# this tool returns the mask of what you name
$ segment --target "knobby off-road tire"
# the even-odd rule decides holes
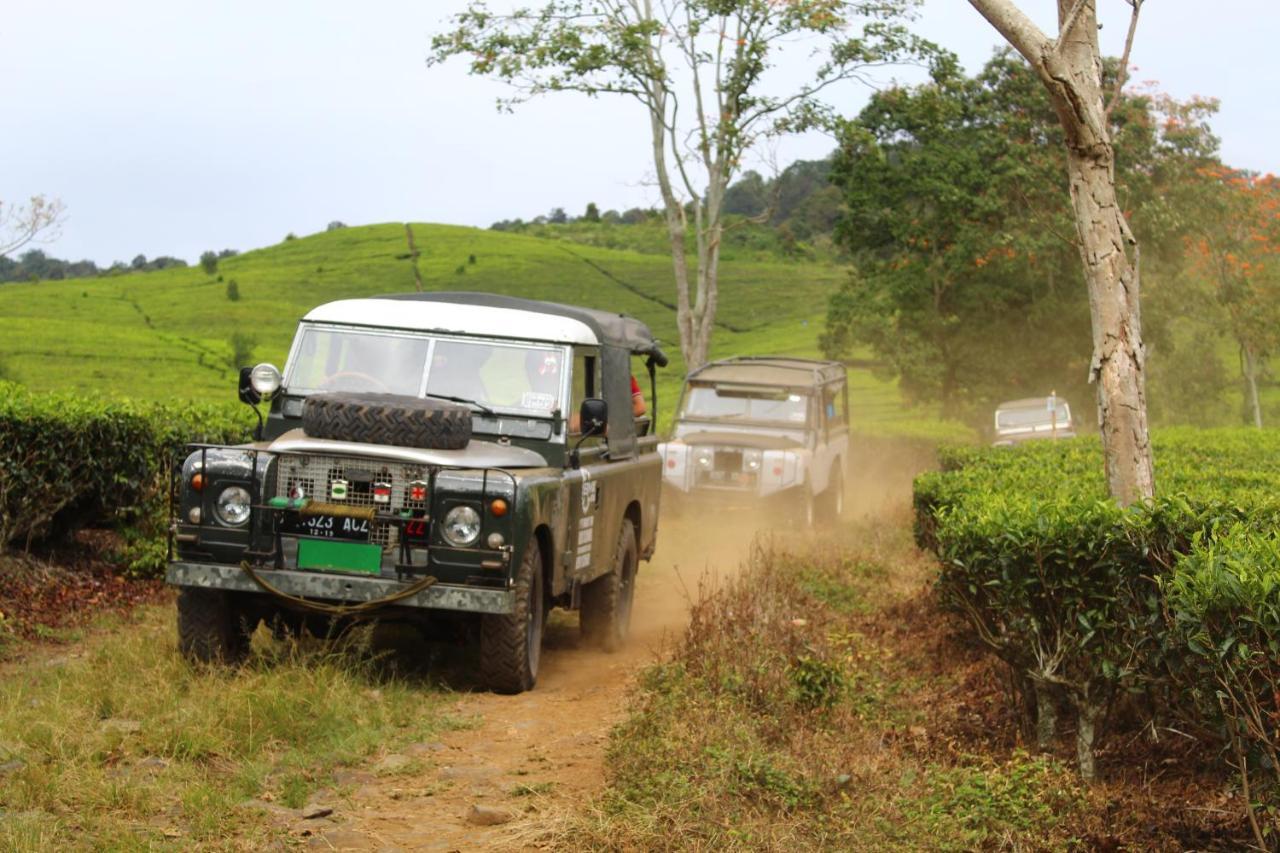
[[[534,688],[537,678],[546,612],[541,552],[536,543],[531,541],[527,547],[516,578],[514,611],[509,614],[485,614],[481,616],[480,636],[481,674],[484,683],[493,691],[504,694],[517,694]]]
[[[222,590],[183,587],[179,592],[177,605],[179,650],[187,660],[198,663],[227,664],[234,665],[242,662],[248,656],[251,636],[258,620],[249,618],[247,613],[237,606],[232,594]]]
[[[472,435],[472,413],[468,406],[443,400],[386,394],[331,392],[312,395],[305,400],[302,414],[303,430],[310,437],[429,449],[460,449],[466,447]]]
[[[585,585],[582,589],[580,623],[582,634],[587,643],[609,652],[618,651],[624,646],[629,636],[638,564],[638,549],[634,524],[630,519],[623,519],[612,567],[609,573]]]
[[[795,490],[795,500],[791,511],[796,525],[803,530],[813,530],[817,525],[819,514],[817,497],[812,493],[810,484],[805,484]]]

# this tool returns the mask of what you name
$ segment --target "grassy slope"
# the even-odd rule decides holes
[[[229,399],[233,391],[230,336],[237,331],[255,338],[254,358],[282,363],[298,318],[311,307],[328,300],[415,290],[415,279],[403,224],[382,224],[321,233],[223,260],[215,277],[193,267],[105,278],[0,286],[0,367],[33,390],[66,389],[143,398]],[[644,319],[665,342],[676,363],[661,375],[660,398],[668,413],[684,371],[679,361],[669,259],[659,254],[613,249],[463,227],[414,224],[420,276],[428,290],[483,290],[618,310]],[[768,353],[815,355],[827,296],[846,273],[832,264],[729,259],[722,268],[720,321],[713,354]],[[902,418],[897,388],[856,370],[850,375],[856,417],[880,424]],[[235,279],[242,297],[234,303],[226,298],[226,284]]]

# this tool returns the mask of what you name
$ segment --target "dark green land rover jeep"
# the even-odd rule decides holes
[[[580,610],[585,638],[611,651],[627,638],[638,562],[651,557],[655,546],[661,473],[649,420],[632,415],[632,357],[643,359],[652,391],[654,370],[668,361],[644,324],[607,312],[480,293],[433,293],[337,301],[313,309],[300,323],[283,374],[269,364],[241,371],[240,399],[271,406],[254,443],[236,446],[194,446],[175,474],[171,559],[166,580],[178,587],[179,648],[192,660],[235,662],[247,654],[249,637],[260,621],[296,630],[369,615],[433,624],[462,622],[478,634],[481,677],[494,691],[521,692],[535,685],[545,616],[551,606]]]

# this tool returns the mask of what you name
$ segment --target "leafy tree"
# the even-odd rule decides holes
[[[200,257],[200,266],[206,275],[213,275],[217,272],[218,262],[218,257],[216,253],[212,251],[204,251]]]
[[[1259,429],[1264,425],[1258,386],[1266,359],[1280,349],[1280,180],[1271,174],[1261,176],[1223,167],[1212,167],[1200,170],[1201,181],[1196,185],[1202,200],[1189,218],[1189,232],[1184,239],[1189,265],[1211,283],[1214,296],[1225,313],[1232,336],[1239,347],[1241,370],[1245,385],[1247,418]]]
[[[130,265],[133,270],[144,270],[147,266],[148,261],[145,255],[139,254],[131,261]]]
[[[823,346],[832,357],[848,357],[855,346],[869,345],[911,400],[940,400],[949,415],[982,422],[999,399],[1057,391],[1071,400],[1088,399],[1090,309],[1086,292],[1070,283],[1078,277],[1079,262],[1068,190],[1063,181],[1063,135],[1051,102],[1031,67],[1008,51],[996,55],[974,79],[952,67],[939,66],[932,82],[921,87],[889,89],[875,95],[858,118],[843,128],[831,175],[844,194],[847,213],[837,226],[837,240],[853,253],[860,272],[832,298]],[[1166,119],[1176,109],[1188,118],[1203,116],[1207,104],[1182,104],[1137,93],[1125,97],[1110,115],[1118,140],[1117,175],[1121,196],[1139,227],[1169,243],[1164,197],[1186,172],[1212,155],[1214,140],[1203,123],[1172,133]]]
[[[824,124],[831,112],[819,95],[838,81],[862,80],[868,69],[928,54],[932,46],[911,36],[901,22],[916,3],[910,0],[657,0],[547,0],[539,8],[498,15],[477,1],[453,19],[454,29],[432,39],[431,64],[459,55],[468,59],[473,74],[497,77],[515,87],[507,107],[544,93],[569,91],[589,96],[620,95],[635,99],[649,120],[652,161],[671,247],[681,348],[687,365],[694,369],[706,361],[716,316],[725,194],[745,155],[762,138]],[[804,44],[811,62],[802,75],[789,67],[787,79],[804,81],[785,89],[772,73],[780,50]],[[692,271],[685,246],[690,218],[695,249]]]
[[[969,0],[975,7],[1032,66],[1047,92],[1061,125],[1066,149],[1066,172],[1088,292],[1094,345],[1089,375],[1097,388],[1097,402],[1110,494],[1124,506],[1154,495],[1154,472],[1148,429],[1139,297],[1138,244],[1116,192],[1116,159],[1110,118],[1127,76],[1129,56],[1143,0],[1126,0],[1133,9],[1125,47],[1110,96],[1104,89],[1104,67],[1099,46],[1096,0],[1058,0],[1058,35],[1051,39],[1011,0]],[[1080,739],[1081,774],[1092,779],[1092,718],[1082,711]]]
[[[546,221],[552,224],[564,224],[568,222],[568,217],[566,211],[561,207],[554,207],[547,216]]]
[[[764,178],[756,170],[748,170],[735,182],[728,187],[725,193],[723,209],[725,214],[752,217],[759,216],[768,209],[769,188]]]
[[[336,220],[329,222],[326,227],[326,231],[329,232],[342,229],[347,227],[346,223]]]
[[[1071,376],[1084,377],[1087,364],[1070,356],[1087,327],[1085,300],[1072,298],[1063,284],[1072,247],[1061,238],[1067,201],[1056,175],[1061,167],[1050,146],[1057,136],[1051,111],[1028,67],[1006,54],[998,55],[972,80],[952,66],[940,67],[932,83],[912,89],[889,89],[874,96],[857,120],[844,127],[832,177],[844,191],[848,213],[837,225],[836,238],[854,253],[860,272],[833,297],[822,346],[833,357],[847,356],[855,344],[869,344],[912,401],[940,400],[947,415],[974,417],[1000,398],[1055,389],[1072,397]]]
[[[239,301],[240,297],[240,293],[238,283],[235,279],[230,279],[226,285],[226,298],[231,302]]]
[[[593,223],[600,222],[601,218],[598,206],[593,202],[589,202],[586,207],[582,220],[584,221]]]

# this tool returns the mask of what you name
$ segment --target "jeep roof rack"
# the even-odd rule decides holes
[[[725,382],[791,387],[822,385],[846,378],[846,367],[840,362],[785,356],[737,356],[710,362],[689,374],[688,381]]]

